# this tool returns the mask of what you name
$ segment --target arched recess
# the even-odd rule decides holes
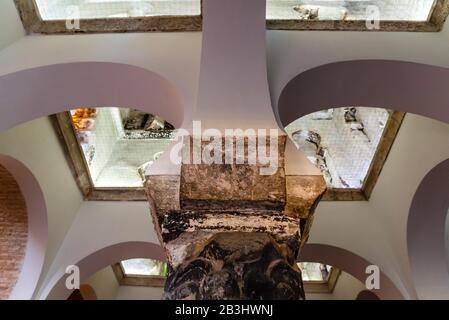
[[[449,158],[436,166],[423,178],[414,196],[410,209],[407,226],[407,235],[408,253],[415,286],[419,299],[449,299],[449,267],[447,261],[445,247],[445,225],[449,204]]]
[[[175,87],[168,81],[158,74],[142,68],[124,64],[97,62],[80,62],[74,63],[59,64],[33,68],[1,76],[0,77],[0,131],[13,127],[21,123],[45,116],[61,112],[77,106],[90,106],[94,107],[107,106],[113,106],[132,107],[150,113],[156,114],[171,123],[176,127],[180,127],[182,123],[184,112],[180,97]]]
[[[31,299],[35,291],[44,263],[47,245],[48,234],[47,211],[43,193],[38,182],[29,169],[19,161],[4,155],[0,155],[0,165],[7,169],[14,178],[18,185],[25,201],[28,221],[28,236],[26,240],[26,248],[20,273],[13,289],[9,296],[9,299]]]
[[[366,278],[370,275],[366,273],[366,267],[374,264],[365,259],[347,250],[333,246],[321,244],[306,244],[300,254],[299,261],[304,262],[311,261],[331,265],[351,275],[363,283],[365,283]],[[403,299],[403,296],[390,279],[380,270],[380,289],[372,289],[380,299]]]
[[[83,282],[96,272],[108,266],[123,260],[138,258],[147,258],[165,261],[166,257],[164,249],[158,244],[147,242],[125,242],[112,245],[99,250],[76,262],[72,263],[80,268],[80,281]],[[65,266],[56,273],[48,284],[46,289],[40,298],[54,300],[66,300],[73,291],[66,288],[65,283],[67,276]]]
[[[449,123],[449,110],[446,106],[449,102],[449,91],[447,87],[449,80],[449,69],[440,67],[410,62],[382,60],[358,60],[332,63],[308,70],[296,76],[284,87],[279,98],[277,107],[280,121],[283,127],[305,115],[328,108],[355,106],[389,108],[398,111],[414,113]]]

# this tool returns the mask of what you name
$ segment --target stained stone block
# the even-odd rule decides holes
[[[277,210],[282,210],[285,204],[285,173],[284,168],[279,168],[275,175],[260,176],[258,166],[240,165],[182,165],[181,173],[180,205],[182,209],[188,210],[203,209],[213,209],[217,210],[236,209]]]
[[[159,216],[163,216],[167,212],[173,210],[180,210],[179,202],[180,176],[174,175],[161,175],[159,176],[152,176],[147,178],[145,185],[146,189],[150,202],[155,208]]]
[[[288,216],[298,218],[307,218],[311,212],[313,212],[320,199],[326,190],[326,183],[323,177],[314,175],[316,176],[286,176],[286,192],[287,196],[284,214]]]
[[[262,175],[260,170],[268,165],[258,162],[254,164],[236,164],[238,155],[234,152],[232,164],[225,164],[225,153],[221,154],[222,164],[183,164],[181,168],[180,206],[184,210],[206,209],[222,210],[243,209],[266,210],[283,210],[285,203],[285,175],[284,164],[285,136],[277,137],[276,171],[270,175]],[[245,139],[245,158],[247,159],[257,152],[256,148],[248,146],[248,139]],[[201,142],[202,151],[207,150],[208,142]],[[226,138],[222,138],[221,144],[225,151]],[[236,151],[236,140],[233,140],[233,150]],[[193,159],[193,146],[190,150],[191,159]],[[266,153],[269,154],[268,147]]]
[[[146,193],[150,204],[150,210],[155,230],[162,245],[163,244],[161,226],[161,219],[165,213],[171,210],[179,210],[179,194],[180,176],[172,176],[164,175],[162,176],[153,176],[145,181],[145,186]]]
[[[266,166],[263,156],[270,156],[271,141],[276,143],[272,145],[277,152],[277,167],[285,167],[285,146],[287,137],[283,135],[259,137],[256,135],[245,135],[242,131],[240,136],[233,136],[225,135],[216,139],[212,136],[202,136],[200,142],[200,137],[185,136],[183,140],[183,164],[199,164],[203,155],[209,155],[215,159],[219,160],[219,163],[234,164],[241,164],[245,163],[257,166],[262,168]],[[264,154],[264,149],[263,146],[266,146]]]

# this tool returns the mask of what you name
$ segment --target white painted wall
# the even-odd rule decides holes
[[[333,292],[328,294],[318,293],[306,293],[306,299],[309,300],[355,300],[358,294],[362,291],[366,289],[362,282],[345,272],[342,272],[339,277]]]
[[[112,269],[110,266],[109,266],[101,270],[100,270],[90,277],[83,283],[90,285],[95,291],[98,300],[115,300],[117,294],[120,287],[118,282]]]
[[[5,47],[25,36],[25,31],[22,24],[18,13],[14,4],[14,0],[4,0],[0,2],[0,49]]]
[[[267,31],[268,70],[272,104],[276,107],[281,91],[290,80],[297,75],[309,69],[325,64],[340,61],[363,59],[387,59],[409,61],[447,67],[449,66],[449,34],[448,21],[446,21],[444,31],[439,33],[399,32],[346,32],[324,31],[293,31],[271,30]],[[324,109],[333,106],[323,106]]]
[[[45,298],[50,291],[52,287],[64,273],[67,266],[76,264],[84,258],[93,253],[106,247],[123,242],[136,241],[149,242],[157,244],[159,243],[152,224],[148,202],[103,202],[87,201],[83,202],[70,229],[67,233],[63,243],[56,258],[55,258],[47,275],[45,281],[37,295],[41,298]]]
[[[82,198],[78,188],[73,178],[61,146],[55,133],[52,124],[48,118],[41,118],[28,123],[23,124],[0,134],[0,154],[8,155],[24,163],[34,175],[39,183],[44,195],[48,212],[48,219],[49,235],[47,253],[42,275],[47,272],[82,202]]]
[[[7,48],[0,51],[0,75],[35,67],[68,62],[88,62],[97,61],[129,64],[147,69],[159,74],[174,84],[181,96],[185,108],[185,116],[187,123],[191,122],[191,115],[196,102],[198,87],[199,71],[201,52],[201,33],[170,33],[134,33],[112,34],[66,35],[31,35],[23,38]]]

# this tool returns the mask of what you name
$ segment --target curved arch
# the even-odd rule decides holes
[[[43,193],[38,182],[32,173],[27,167],[17,160],[5,155],[0,155],[0,164],[10,172],[16,181],[23,195],[26,206],[28,218],[28,236],[25,254],[22,265],[22,268],[14,288],[8,299],[31,299],[35,291],[44,263],[47,245],[48,235],[47,209]]]
[[[160,75],[142,68],[124,64],[97,62],[81,62],[75,63],[58,64],[34,68],[0,76],[0,112],[2,116],[0,120],[0,131],[13,127],[21,123],[45,116],[61,112],[77,106],[114,106],[133,107],[149,113],[157,114],[178,128],[182,123],[184,112],[180,97],[175,87]]]
[[[99,250],[74,263],[80,270],[80,278],[81,282],[87,279],[96,272],[119,261],[136,258],[147,258],[165,261],[166,258],[164,249],[158,244],[147,242],[140,242],[132,241],[130,242],[124,242],[112,245]],[[65,284],[66,277],[65,268],[59,270],[53,277],[42,296],[43,299],[66,299],[71,294],[72,290],[66,289]]]
[[[299,261],[311,261],[331,265],[351,275],[363,283],[364,283],[368,275],[365,272],[367,266],[372,265],[369,261],[347,250],[333,246],[321,244],[306,244],[302,250],[299,257]],[[390,279],[382,272],[380,272],[380,289],[373,290],[378,297],[382,299],[404,299],[403,296]]]
[[[423,178],[413,198],[409,213],[407,225],[407,239],[409,259],[414,282],[419,299],[449,299],[449,271],[445,249],[445,226],[446,218],[449,206],[449,158],[436,166]]]
[[[449,69],[417,63],[385,60],[355,60],[328,64],[308,70],[294,77],[282,90],[277,106],[281,123],[284,127],[302,116],[331,107],[359,106],[389,108],[399,111],[409,112],[439,120],[449,122],[449,110],[447,106],[449,102],[449,91],[447,87],[449,80]]]

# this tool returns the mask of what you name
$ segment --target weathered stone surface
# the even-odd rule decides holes
[[[179,300],[186,299],[205,300],[214,299],[219,300],[232,299],[273,300],[271,299],[297,300],[304,299],[304,292],[302,282],[301,273],[296,264],[290,264],[278,250],[276,242],[269,236],[263,233],[232,233],[230,234],[217,234],[203,249],[200,253],[184,263],[170,274],[166,282],[165,291],[165,299],[174,299]]]
[[[152,206],[154,206],[159,216],[163,216],[167,212],[173,210],[180,210],[179,201],[180,176],[174,175],[162,175],[160,176],[152,176],[147,178],[145,186],[147,191],[147,195]]]
[[[308,241],[310,230],[312,226],[314,215],[313,215],[316,207],[324,194],[326,190],[326,182],[322,176],[287,176],[286,180],[287,192],[287,202],[284,213],[285,215],[299,219],[300,221],[301,242],[300,247],[301,247]]]
[[[165,213],[171,210],[179,210],[179,192],[180,176],[175,176],[164,175],[162,176],[152,176],[145,181],[145,189],[150,206],[150,210],[155,230],[162,245],[163,243],[161,225],[161,219]]]
[[[303,299],[304,295],[300,271],[296,265],[299,250],[306,240],[313,220],[312,212],[327,187],[322,176],[285,177],[284,164],[284,155],[285,139],[280,137],[279,158],[278,167],[274,175],[263,176],[260,171],[261,164],[181,164],[181,176],[151,176],[147,178],[146,188],[159,237],[166,250],[171,274],[166,282],[165,299]],[[254,149],[248,148],[244,157],[250,156]],[[225,154],[221,153],[218,158],[225,158]],[[218,142],[224,144],[224,139]]]
[[[301,236],[300,231],[300,225],[298,219],[288,217],[279,212],[274,211],[246,212],[233,212],[229,211],[225,212],[207,211],[170,211],[161,221],[161,235],[166,247],[170,249],[168,253],[168,260],[174,266],[179,265],[184,257],[192,254],[197,248],[188,246],[188,243],[196,242],[207,241],[214,235],[218,233],[234,233],[238,232],[243,234],[262,233],[269,234],[277,243],[286,256],[297,256]]]
[[[269,136],[270,135],[257,137],[256,131],[251,134],[244,131],[235,131],[241,134],[238,136],[233,136],[225,135],[221,137],[216,137],[204,135],[199,141],[201,137],[185,136],[183,140],[183,164],[198,164],[202,156],[209,155],[215,159],[219,160],[219,163],[230,164],[248,164],[255,165],[262,168],[267,165],[262,156],[270,156],[270,152],[271,142],[274,142],[273,146],[277,152],[277,167],[281,168],[285,166],[285,146],[287,137],[285,135]],[[220,146],[217,154],[214,154],[217,150],[216,146]],[[265,151],[263,146],[266,146]]]
[[[275,173],[270,175],[261,175],[261,169],[270,165],[260,161],[256,144],[248,143],[248,138],[243,139],[244,145],[244,156],[240,161],[237,151],[237,139],[231,139],[234,152],[228,165],[226,155],[226,138],[222,138],[218,143],[221,147],[221,153],[216,159],[221,163],[205,164],[183,164],[181,168],[181,178],[180,205],[182,209],[190,210],[201,209],[228,210],[245,208],[259,210],[282,210],[285,204],[285,179],[284,160],[285,136],[279,136],[277,139],[276,156],[272,163],[277,169]],[[193,144],[195,140],[187,139],[192,145],[188,148],[191,162],[196,158],[192,155],[195,151]],[[201,146],[201,153],[210,152],[208,142],[202,141]],[[257,160],[255,164],[248,163],[248,159],[253,157]],[[270,154],[268,146],[265,153]],[[214,149],[213,155],[218,151]]]
[[[285,204],[285,175],[284,168],[279,168],[276,174],[264,176],[258,174],[259,168],[255,166],[243,165],[183,165],[182,168],[180,198],[180,205],[182,209],[190,210],[207,208],[216,210],[225,209],[239,209],[282,210]]]
[[[326,182],[322,176],[286,176],[286,187],[287,199],[284,213],[288,216],[298,218],[307,218],[313,212],[321,197],[326,190]]]

